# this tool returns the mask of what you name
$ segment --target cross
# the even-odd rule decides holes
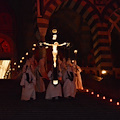
[[[63,42],[65,43],[59,44],[58,42],[54,42],[54,44],[50,44],[45,42],[41,43],[40,44],[40,45],[45,44],[43,45],[52,46],[53,51],[52,52],[53,56],[53,60],[54,64],[53,63],[55,69],[56,67],[56,63],[58,51],[57,48],[58,46],[62,46],[66,45],[67,47],[71,44],[69,43]]]
[[[52,50],[53,60],[54,63],[53,64],[54,68],[53,66],[53,78],[52,82],[54,85],[58,85],[57,71],[57,65],[56,60],[57,62],[58,49],[56,49],[60,46],[66,46],[66,47],[70,46],[70,43],[65,42],[61,44],[59,44],[59,43],[55,41],[53,44],[52,44],[45,42],[41,42],[40,41],[39,46],[48,46],[46,47],[51,46],[52,46]],[[53,36],[53,38],[51,39],[56,40],[57,36],[56,32],[57,34],[57,30],[55,29],[52,30]]]
[[[50,44],[46,42],[40,42],[39,45],[41,46],[45,45],[46,46],[52,46],[52,50],[53,60],[54,64],[52,65],[54,66],[53,71],[54,72],[53,75],[53,81],[52,81],[54,85],[57,85],[58,83],[57,76],[56,78],[57,71],[57,67],[56,69],[57,65],[56,64],[58,52],[57,47],[60,46],[66,46],[67,47],[71,44],[69,43],[63,42],[65,43],[60,44],[57,42],[52,43],[54,44]]]

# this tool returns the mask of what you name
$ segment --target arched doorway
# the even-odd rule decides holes
[[[78,64],[82,67],[88,66],[95,66],[95,64],[93,65],[93,64],[91,65],[91,63],[95,63],[95,62],[94,59],[94,54],[93,57],[92,61],[91,61],[87,59],[92,59],[89,57],[91,53],[92,54],[91,51],[93,51],[92,35],[89,27],[85,19],[80,16],[79,14],[72,10],[68,8],[64,8],[66,9],[63,9],[53,13],[51,16],[48,29],[47,30],[46,37],[46,41],[50,41],[52,40],[52,36],[51,32],[53,28],[56,28],[58,31],[57,37],[57,41],[60,43],[66,42],[70,42],[71,44],[71,45],[70,49],[63,48],[59,49],[62,54],[64,55],[61,55],[67,58],[75,59],[74,50],[77,49],[78,51],[77,58]]]

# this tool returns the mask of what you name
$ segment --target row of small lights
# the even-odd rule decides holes
[[[14,71],[16,70],[14,66],[12,69],[10,67],[8,71],[7,69],[6,75],[5,73],[4,79],[7,78],[7,77],[11,71],[11,70]],[[16,65],[19,70],[21,66],[19,64],[18,66],[16,62],[15,61],[13,65],[14,65],[15,67]],[[24,62],[22,61],[26,58],[24,57],[22,57],[20,61],[19,59],[20,63],[20,64]],[[33,44],[32,51],[34,51],[36,46],[36,44]],[[29,53],[27,51],[25,55],[28,56]]]
[[[92,90],[91,92],[90,91],[89,89],[85,89],[85,92],[89,93],[89,92],[92,94],[90,95],[94,95],[95,94]],[[111,99],[110,97],[109,102],[112,103],[113,101],[112,97]],[[100,96],[100,94],[96,94],[96,96],[98,99]],[[102,96],[102,99],[105,100],[107,98],[104,96]],[[120,104],[120,102],[116,102],[116,105],[119,106]]]

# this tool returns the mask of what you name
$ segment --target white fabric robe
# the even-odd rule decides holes
[[[75,72],[76,76],[75,76],[75,85],[76,85],[76,89],[78,89],[78,90],[83,90],[82,78],[81,78],[81,74],[80,74],[82,70],[81,69],[78,65],[76,69],[74,69],[74,72]],[[77,69],[77,70],[76,70]]]
[[[22,89],[21,100],[25,100],[26,101],[31,99],[29,98],[33,98],[35,101],[36,97],[35,88],[36,83],[36,79],[34,75],[29,68],[28,70],[27,68],[27,71],[23,73],[22,78],[20,84],[22,86],[26,86],[24,87],[26,88],[22,87]],[[30,82],[32,78],[32,82],[31,83],[27,83],[29,82],[25,79],[27,79],[26,74],[27,73],[29,73],[29,80]]]
[[[68,79],[68,74],[71,75],[70,74],[70,70],[69,69],[66,71],[63,77],[64,84],[63,85],[63,93],[65,98],[70,97],[68,96],[75,97],[76,93],[75,79],[73,77],[73,81],[71,81]],[[68,71],[68,73],[67,75],[67,71]]]
[[[52,78],[51,77],[52,71],[50,71],[48,72],[48,76],[50,80],[50,81],[47,88],[46,93],[45,99],[52,99],[54,97],[59,97],[57,96],[62,97],[62,93],[61,84],[60,83],[56,86],[55,87],[52,83]],[[62,75],[60,72],[59,75],[60,76],[62,77]]]
[[[45,84],[42,78],[39,73],[39,68],[38,66],[35,70],[36,82],[36,87],[35,85],[36,92],[45,92]]]

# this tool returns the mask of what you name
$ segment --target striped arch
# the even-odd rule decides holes
[[[108,4],[106,8],[105,6],[105,9],[103,11],[103,16],[106,23],[108,23],[108,32],[109,42],[111,45],[111,33],[114,27],[115,20],[114,22],[115,17],[118,17],[115,15],[114,14],[117,9],[119,9],[120,3],[119,1],[114,1],[114,0]]]
[[[108,22],[109,20],[109,18],[114,11],[120,7],[120,1],[119,0],[117,1],[114,0],[108,4],[105,8],[102,13],[104,14],[102,14],[105,20],[105,22]]]
[[[93,47],[95,52],[94,53],[96,66],[101,68],[102,69],[111,69],[112,67],[111,57],[110,50],[109,42],[108,37],[107,25],[106,23],[102,23],[101,24],[100,19],[96,11],[87,1],[83,0],[66,0],[63,2],[62,0],[58,0],[56,1],[52,1],[48,8],[46,10],[42,18],[37,18],[37,25],[38,25],[41,38],[41,40],[43,40],[44,42],[46,33],[49,24],[49,20],[52,14],[57,11],[65,7],[71,9],[81,15],[86,21],[90,28],[92,34],[93,40]]]
[[[108,22],[109,28],[109,39],[111,44],[111,33],[114,27],[120,32],[120,8],[119,8],[115,10],[111,15],[109,19],[109,24]]]

